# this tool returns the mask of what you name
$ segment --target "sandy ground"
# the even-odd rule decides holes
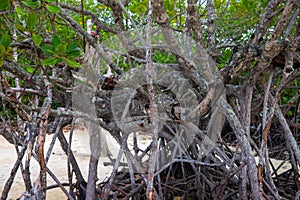
[[[90,155],[89,146],[89,137],[87,132],[84,128],[74,130],[74,133],[72,143],[72,150],[76,158],[84,177],[87,181],[89,157]],[[17,158],[14,146],[6,141],[1,135],[0,137],[0,194],[1,196],[5,184],[10,175],[10,172]],[[68,183],[67,174],[67,158],[60,145],[58,139],[56,142],[47,166],[57,177],[62,183]],[[8,199],[15,199],[21,196],[25,189],[24,188],[23,180],[19,170],[10,191]],[[102,181],[108,177],[109,177],[112,170],[112,166],[104,166],[103,163],[111,161],[106,157],[100,157],[98,169],[98,177],[99,181]],[[106,132],[102,132],[106,137],[108,146],[113,158],[116,158],[119,150],[119,146],[113,138]],[[59,188],[47,190],[47,200],[58,199],[62,200],[67,198],[63,192]],[[30,170],[31,170],[31,177],[32,183],[38,177],[39,169],[38,163],[32,158]],[[138,146],[143,149],[151,143],[151,137],[143,135],[138,135]],[[280,168],[280,173],[285,171],[291,168],[291,164],[287,163]],[[53,135],[47,135],[46,140],[45,148],[47,150]],[[47,185],[56,184],[49,175],[47,175]],[[271,159],[275,166],[279,166],[282,161],[275,160]],[[132,133],[128,140],[128,147],[132,146]],[[69,133],[65,131],[65,137],[69,139]]]
[[[83,176],[86,178],[88,174],[89,152],[89,145],[88,134],[85,130],[79,129],[74,131],[73,141],[72,148],[73,152],[82,171]],[[0,135],[0,194],[3,192],[4,185],[9,177],[12,168],[17,158],[15,149],[13,145],[9,143]],[[67,158],[62,149],[58,140],[56,142],[49,161],[47,167],[58,177],[61,182],[68,182],[67,175]],[[24,187],[23,180],[19,169],[16,178],[15,176],[14,182],[10,191],[8,199],[15,199],[21,196],[24,191]],[[112,168],[111,166],[104,167],[103,162],[110,161],[105,157],[101,157],[99,162],[98,171],[98,176],[99,180],[103,180],[110,175]],[[58,187],[57,189],[52,189],[47,191],[47,199],[68,199]],[[32,157],[31,166],[31,178],[32,182],[36,179],[38,175],[39,167],[38,163]],[[116,142],[112,138],[108,137],[108,142],[110,150],[113,155],[117,155],[118,150],[118,146]],[[47,135],[45,149],[48,149],[49,144],[52,138],[52,135]],[[55,183],[50,176],[47,175],[47,184],[50,185]],[[65,133],[66,138],[68,138],[70,134]]]

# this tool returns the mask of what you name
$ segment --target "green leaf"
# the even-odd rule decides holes
[[[7,34],[3,34],[1,40],[1,42],[6,49],[9,47],[11,40],[9,35]]]
[[[216,9],[219,9],[222,5],[226,5],[226,1],[224,0],[215,0],[214,2]]]
[[[35,68],[31,67],[27,67],[25,68],[27,72],[32,73],[34,72]]]
[[[35,29],[38,23],[38,17],[36,13],[35,12],[31,12],[27,15],[26,20],[26,24],[29,30],[32,31]]]
[[[66,49],[66,44],[61,44],[60,46],[59,44],[58,50],[58,54],[62,55]]]
[[[45,54],[48,55],[55,55],[55,52],[53,46],[45,44],[42,44],[40,47]]]
[[[10,7],[10,1],[8,0],[1,0],[0,7],[1,12],[3,10],[8,10]]]
[[[40,8],[38,7],[40,6],[38,1],[28,0],[24,0],[26,1],[22,1],[23,4],[34,9]]]
[[[81,66],[80,64],[75,61],[65,58],[64,59],[70,67],[77,68]]]
[[[47,10],[53,14],[56,14],[60,12],[60,8],[59,7],[55,5],[47,4],[46,7]]]
[[[12,57],[13,53],[13,48],[12,47],[8,47],[6,50],[5,54],[6,58],[6,59],[11,60],[13,60],[13,55]]]
[[[52,39],[52,43],[55,48],[59,46],[61,43],[61,42],[58,36],[57,35],[53,35]]]
[[[27,31],[26,27],[25,27],[21,24],[17,23],[15,26],[17,29],[24,32]]]
[[[4,59],[0,58],[0,69],[2,67],[4,63]]]
[[[42,65],[55,65],[56,64],[58,59],[53,57],[49,58],[48,58],[42,61]]]
[[[81,51],[79,47],[77,42],[74,42],[68,45],[65,53],[69,56],[68,57],[74,58],[79,56],[80,54],[81,56]]]
[[[78,43],[76,42],[72,42],[74,43],[68,44],[66,52],[70,52],[74,50],[78,47]]]
[[[32,37],[33,42],[38,46],[40,46],[42,39],[42,37],[38,35],[33,34]]]
[[[22,15],[28,14],[26,13],[28,12],[24,10],[19,7],[15,7],[17,14]]]
[[[57,61],[57,63],[58,63],[62,62],[62,58],[60,56]]]
[[[67,56],[73,58],[75,58],[81,55],[81,51],[79,50],[73,50],[75,51],[70,51],[66,52]]]
[[[3,46],[5,45],[0,44],[0,56],[4,54],[6,50],[7,49]]]

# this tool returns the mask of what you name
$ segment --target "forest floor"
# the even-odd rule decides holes
[[[88,165],[90,156],[89,145],[89,137],[86,129],[82,128],[77,128],[74,132],[72,143],[72,150],[81,170],[84,177],[87,181],[88,169]],[[9,143],[0,135],[0,195],[2,192],[5,184],[10,175],[11,170],[15,162],[16,162],[17,156],[14,145]],[[58,140],[55,143],[55,144],[47,166],[59,179],[61,183],[68,183],[67,168],[67,157],[63,151]],[[24,191],[25,192],[23,178],[19,169],[16,178],[15,176],[14,182],[10,191],[8,199],[16,199],[21,196]],[[109,177],[112,170],[112,166],[104,166],[103,162],[111,162],[107,157],[100,157],[98,169],[98,177],[99,181],[102,181]],[[113,158],[115,158],[118,153],[119,148],[116,142],[109,134],[104,132],[107,139],[108,146]],[[58,188],[47,190],[47,200],[58,199],[67,199],[64,193]],[[39,166],[37,160],[32,160],[30,169],[31,171],[31,181],[34,182],[38,176],[39,172]],[[46,139],[45,148],[47,150],[52,139],[52,135],[47,135]],[[47,174],[47,186],[55,184],[54,180]],[[64,133],[67,140],[69,137],[69,132]]]
[[[84,177],[87,181],[89,157],[90,159],[88,132],[83,128],[76,128],[74,132],[72,143],[72,150]],[[10,175],[11,170],[16,161],[17,157],[14,145],[7,142],[4,138],[0,136],[0,195],[2,192],[5,184]],[[57,176],[61,183],[68,183],[67,170],[67,157],[63,151],[58,140],[55,143],[49,162],[48,161],[47,167]],[[16,199],[22,195],[25,190],[22,176],[20,170],[19,170],[9,193],[8,199]],[[101,182],[108,178],[112,170],[112,166],[104,166],[104,162],[111,162],[107,157],[101,156],[98,167],[98,180]],[[107,132],[103,132],[107,140],[108,146],[113,158],[116,158],[119,150],[119,146],[116,142]],[[47,190],[47,200],[58,199],[67,199],[64,193],[58,188]],[[31,181],[33,182],[38,177],[39,171],[39,166],[36,160],[32,160],[30,169],[31,171]],[[151,142],[150,136],[140,135],[138,137],[139,147],[144,148]],[[47,151],[53,135],[47,135],[46,139],[45,148]],[[55,184],[54,180],[48,175],[47,178],[47,186]],[[291,168],[291,164],[287,163],[282,166],[281,171],[285,171]],[[272,159],[276,167],[283,161]],[[129,137],[127,145],[132,146],[132,137]],[[69,131],[64,132],[66,138],[69,139]]]

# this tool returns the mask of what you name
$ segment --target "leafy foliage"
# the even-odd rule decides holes
[[[13,54],[13,50],[11,46],[10,48],[11,38],[10,40],[10,35],[6,34],[3,34],[1,38],[0,47],[0,68],[3,64],[5,59],[11,60],[13,59],[12,54]]]

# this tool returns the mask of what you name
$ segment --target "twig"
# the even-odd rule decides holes
[[[60,187],[60,185],[58,184],[55,184],[47,186],[46,190],[54,189],[55,188]],[[61,183],[61,186],[70,186],[70,184],[68,183]]]
[[[265,34],[269,25],[271,22],[273,17],[276,17],[272,15],[275,11],[276,8],[281,1],[279,0],[271,0],[273,1],[269,1],[261,18],[259,24],[258,24],[254,34],[254,38],[252,39],[252,43],[254,44],[258,44],[261,42],[262,38]]]
[[[10,91],[18,92],[22,92],[22,91],[34,94],[37,94],[41,96],[43,95],[40,91],[33,89],[21,88],[15,87],[17,88],[14,87],[9,88],[12,90]]]
[[[271,85],[273,77],[273,72],[271,72],[269,76],[267,87],[265,89],[265,93],[263,105],[263,111],[262,126],[262,130],[266,130],[265,129],[267,125],[268,104],[268,98]],[[259,152],[260,157],[259,158],[259,167],[263,168],[262,169],[267,165],[265,163],[267,160],[263,158],[267,156],[266,142],[264,137],[262,137],[261,147]],[[263,192],[262,177],[263,177],[262,170],[259,170],[259,175],[258,173],[259,181],[260,191]],[[269,169],[269,168],[270,167],[266,168]],[[269,173],[271,172],[266,172]]]
[[[286,27],[286,31],[284,37],[284,38],[288,38],[288,37],[293,26],[296,19],[299,14],[300,9],[298,7],[294,12],[287,28]]]
[[[173,164],[177,162],[180,162],[189,163],[202,166],[211,167],[218,167],[223,165],[226,163],[211,163],[203,162],[195,160],[189,159],[179,159],[173,158],[171,162],[168,163],[162,167],[157,171],[155,172],[154,176],[156,176],[162,172]]]
[[[122,4],[121,0],[118,0],[118,4],[122,10],[126,15],[128,17],[134,28],[135,29],[133,31],[137,34],[140,41],[141,41],[142,45],[145,45],[145,42],[141,34],[138,30],[138,28],[135,22],[130,15],[128,11],[127,13],[126,7],[125,9],[123,2]]]
[[[288,24],[289,20],[288,19],[289,15],[291,12],[294,6],[295,2],[294,0],[288,0],[287,3],[286,3],[283,11],[281,17],[277,23],[277,24],[270,40],[277,40],[286,28]]]
[[[108,182],[105,186],[104,194],[103,195],[103,199],[107,199],[113,183],[115,179],[118,169],[122,156],[123,152],[124,153],[127,140],[127,138],[122,138],[122,143],[115,162],[111,175]]]
[[[68,163],[67,161],[68,177],[70,187],[69,188],[70,193],[74,198],[75,196],[75,194],[73,190],[74,188],[72,182],[73,178],[73,174],[71,170],[71,164],[70,160],[71,154],[72,140],[74,128],[75,119],[73,119],[71,123],[71,126],[69,138],[69,143],[67,151]]]
[[[47,152],[45,161],[46,163],[47,164],[50,157],[52,151],[55,144],[55,142],[59,133],[59,131],[60,131],[62,127],[62,123],[64,119],[62,117],[58,123],[56,130],[52,138],[52,140],[49,146],[49,148]]]
[[[105,23],[101,22],[95,13],[92,12],[86,9],[84,9],[84,14],[91,17],[95,22],[97,26],[97,28],[101,29],[108,32],[115,33],[113,34],[117,33],[117,32],[114,27],[107,26]],[[59,3],[59,5],[63,8],[74,11],[75,12],[80,13],[82,12],[81,9],[78,8],[74,6],[64,3]]]
[[[101,130],[99,129],[99,125],[93,122],[89,122],[88,129],[90,140],[90,150],[91,152],[89,164],[89,170],[87,187],[86,196],[86,200],[94,200],[96,197],[96,190],[97,172],[97,168],[101,150],[101,140]]]
[[[269,184],[264,180],[266,179],[262,179],[263,184],[265,185],[274,197],[276,200],[280,200],[282,198],[279,198],[277,192],[273,191],[273,190]]]
[[[207,1],[208,13],[208,41],[210,49],[210,53],[213,57],[215,53],[215,39],[216,21],[216,13],[215,9],[214,2],[213,0],[209,0]]]
[[[139,191],[144,185],[144,182],[143,182],[140,184],[131,191],[131,192],[125,195],[127,196],[123,198],[123,200],[127,200],[133,197],[133,195]]]
[[[85,192],[83,188],[80,187],[83,187],[85,184],[86,186],[86,183],[83,177],[80,169],[77,162],[76,161],[75,157],[72,152],[71,150],[69,153],[68,148],[69,150],[69,145],[62,131],[61,129],[58,135],[58,138],[60,142],[62,148],[66,155],[68,155],[68,159],[76,176],[78,188],[78,194],[79,198],[84,198],[85,196]]]
[[[69,24],[72,29],[83,36],[90,45],[94,47],[95,50],[104,60],[116,73],[120,74],[124,73],[123,72],[118,66],[113,63],[107,54],[104,50],[102,46],[85,30],[70,16],[63,10],[56,16],[58,17]]]
[[[8,196],[8,192],[10,191],[12,185],[16,174],[21,162],[26,151],[27,150],[26,145],[27,144],[24,144],[19,154],[18,153],[18,157],[11,171],[10,176],[5,184],[4,188],[1,195],[1,200],[6,200]]]
[[[53,172],[48,168],[46,168],[47,173],[51,176],[51,177],[57,184],[70,200],[74,200],[74,199],[68,192],[64,187],[65,186],[61,183],[60,182]],[[47,188],[46,186],[45,191]]]
[[[228,121],[233,128],[234,131],[240,145],[244,147],[244,150],[247,158],[246,163],[247,161],[247,169],[250,181],[251,181],[252,194],[251,195],[253,199],[259,199],[259,188],[257,176],[257,169],[256,164],[253,153],[252,153],[250,144],[243,127],[240,121],[236,115],[233,111],[232,107],[221,97],[220,100],[220,104],[223,109]]]

